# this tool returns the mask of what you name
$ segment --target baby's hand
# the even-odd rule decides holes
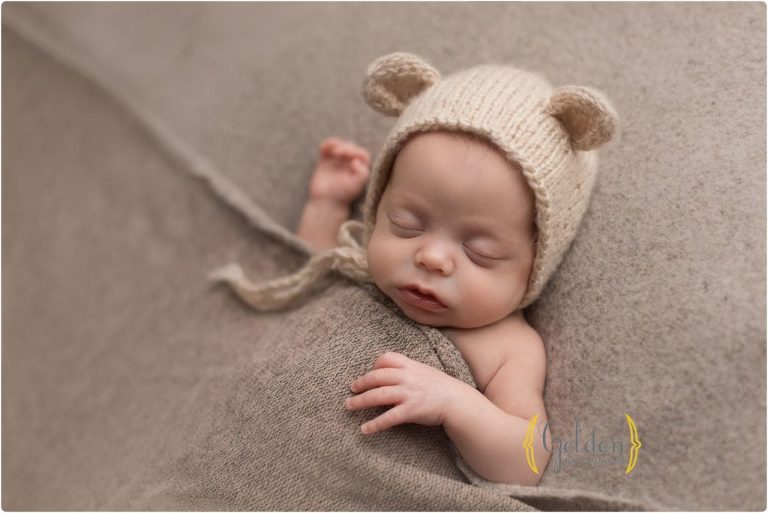
[[[370,174],[370,154],[366,149],[352,142],[334,138],[326,138],[320,146],[320,157],[310,184],[310,199],[335,201],[345,206],[353,202],[364,188]]]
[[[371,434],[404,423],[415,423],[425,425],[442,425],[454,394],[455,387],[461,382],[431,366],[415,361],[402,354],[394,352],[386,352],[376,360],[373,370],[354,380],[350,387],[352,391],[359,394],[346,400],[345,405],[347,409],[353,410],[391,404],[395,406],[379,416],[361,426],[363,434]]]

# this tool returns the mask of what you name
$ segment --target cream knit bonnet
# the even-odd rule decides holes
[[[471,133],[484,138],[512,162],[518,164],[535,196],[537,236],[535,261],[520,308],[530,305],[538,296],[570,246],[588,204],[596,176],[598,160],[595,150],[613,137],[618,120],[615,110],[601,92],[589,87],[577,86],[554,87],[541,75],[505,65],[481,65],[444,77],[421,57],[403,52],[396,52],[376,59],[369,66],[363,89],[365,101],[379,113],[398,117],[374,163],[363,208],[364,223],[346,221],[339,231],[339,247],[315,254],[302,269],[293,275],[257,285],[247,279],[238,265],[232,264],[211,273],[211,279],[228,282],[243,300],[258,310],[271,310],[285,307],[310,294],[314,284],[332,269],[357,282],[371,282],[364,251],[374,227],[377,206],[387,184],[395,157],[406,142],[416,134],[438,130]],[[358,243],[352,235],[353,229],[361,233],[362,242]]]

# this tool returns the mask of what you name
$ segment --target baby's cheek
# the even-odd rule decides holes
[[[490,292],[488,289],[489,284],[480,276],[474,273],[470,273],[462,277],[460,291],[462,302],[469,306],[473,306],[476,305],[481,308],[482,306],[478,304],[486,302]]]
[[[375,283],[380,286],[381,280],[385,278],[391,271],[392,267],[394,266],[393,253],[386,242],[383,237],[374,232],[367,247],[367,258],[369,271]]]
[[[476,273],[466,278],[461,292],[462,300],[471,310],[484,311],[494,310],[502,304],[506,302],[502,292],[510,285],[505,283],[497,277],[493,278],[479,273]]]

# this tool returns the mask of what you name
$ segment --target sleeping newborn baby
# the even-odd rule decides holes
[[[543,441],[546,414],[543,399],[547,357],[541,337],[526,321],[522,309],[534,301],[568,249],[588,203],[597,169],[595,149],[612,138],[618,118],[600,91],[576,86],[553,87],[538,74],[500,65],[479,66],[442,79],[438,71],[418,56],[400,52],[381,57],[370,65],[363,93],[368,104],[383,114],[399,117],[372,169],[367,150],[334,137],[321,144],[320,157],[297,234],[318,252],[304,269],[292,277],[261,287],[250,284],[237,267],[223,270],[216,277],[229,282],[246,302],[261,310],[281,307],[307,294],[311,284],[331,268],[357,281],[370,281],[411,320],[440,329],[463,354],[477,385],[477,389],[435,368],[392,351],[379,356],[370,371],[354,380],[345,407],[351,410],[392,405],[385,413],[361,425],[362,433],[371,434],[405,423],[442,426],[469,467],[487,481],[536,486],[549,459],[552,440]],[[371,177],[363,210],[364,224],[348,220],[353,202]],[[364,229],[362,246],[352,242],[351,228]]]
[[[374,366],[374,370],[352,382],[350,389],[358,395],[347,400],[346,407],[353,410],[391,404],[396,406],[360,427],[367,435],[406,422],[442,426],[466,460],[478,474],[493,481],[535,485],[539,478],[528,466],[522,445],[530,419],[537,415],[540,422],[547,420],[542,399],[545,375],[545,351],[540,337],[526,322],[519,307],[527,286],[535,255],[535,199],[520,170],[484,140],[457,132],[436,131],[420,134],[409,140],[397,155],[390,178],[379,203],[373,232],[367,247],[368,266],[374,282],[412,320],[443,329],[443,333],[456,345],[471,369],[477,389],[442,372],[397,353],[385,354]],[[319,249],[332,248],[339,225],[333,226],[351,206],[330,187],[319,187],[318,183],[338,181],[362,185],[367,175],[365,150],[350,143],[328,139],[324,144],[298,234]],[[538,468],[545,468],[549,453],[541,448],[534,451]]]

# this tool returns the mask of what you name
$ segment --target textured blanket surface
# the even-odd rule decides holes
[[[548,509],[763,509],[765,505],[765,6],[760,4],[259,4],[5,4],[3,8],[3,505],[4,509],[395,509],[503,510]],[[597,86],[613,100],[623,120],[618,138],[601,153],[601,169],[592,204],[571,251],[541,299],[526,312],[547,345],[548,371],[545,401],[555,437],[572,443],[557,467],[551,461],[538,489],[487,484],[456,464],[442,431],[409,424],[371,438],[360,435],[359,424],[377,412],[346,412],[342,406],[349,382],[385,350],[398,350],[471,382],[466,366],[440,332],[413,324],[375,294],[342,281],[296,310],[256,316],[222,288],[209,286],[205,273],[234,259],[259,279],[298,269],[308,253],[289,233],[299,219],[319,141],[332,134],[356,139],[375,152],[389,124],[367,109],[358,92],[366,64],[395,49],[422,54],[448,73],[486,59],[540,70],[554,82]],[[626,413],[635,421],[642,444],[635,469],[626,475],[627,445],[617,463],[598,463],[577,450],[590,438],[629,441]],[[223,182],[195,180],[212,168]],[[222,193],[229,179],[244,195]]]

